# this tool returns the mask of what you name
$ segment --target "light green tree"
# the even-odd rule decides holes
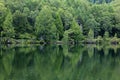
[[[92,39],[90,40],[94,39],[94,31],[91,29],[90,28],[88,35],[88,39]]]
[[[62,21],[60,16],[58,12],[56,15],[56,17],[55,22],[57,30],[57,32],[59,35],[59,39],[60,41],[63,37],[64,29]]]
[[[81,26],[79,26],[77,22],[76,23],[75,19],[73,19],[71,29],[73,32],[71,34],[71,38],[72,38],[76,41],[82,40],[83,38],[82,30]]]
[[[2,38],[3,28],[3,23],[5,19],[6,15],[7,8],[5,6],[3,2],[0,2],[0,34]]]
[[[105,31],[104,36],[104,40],[107,40],[109,37],[109,32],[107,31]]]
[[[12,24],[13,23],[12,12],[11,14],[10,10],[8,10],[8,13],[6,17],[4,22],[3,23],[3,33],[4,37],[6,37],[13,38],[15,34],[14,28]]]
[[[48,6],[44,6],[37,17],[36,18],[35,27],[36,33],[39,39],[42,38],[46,41],[49,42],[52,40],[56,40],[57,38],[57,31],[53,16],[52,17],[52,12],[50,8]]]
[[[75,42],[79,42],[79,41],[83,40],[84,37],[83,36],[81,28],[75,20],[76,19],[73,19],[71,28],[70,29],[65,31],[64,34],[64,38],[62,39],[66,42],[71,41],[71,40]]]

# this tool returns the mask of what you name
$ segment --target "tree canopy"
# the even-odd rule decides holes
[[[109,37],[113,37],[116,33],[117,37],[120,37],[120,8],[119,4],[120,4],[119,0],[72,0],[25,0],[0,0],[0,31],[1,37],[13,38],[15,39],[20,38],[28,38],[30,39],[34,37],[34,38],[39,39],[43,39],[48,42],[55,40],[61,40],[65,37],[66,33],[68,36],[68,40],[73,40],[78,41],[90,35],[91,30],[93,31],[94,37],[95,38],[97,38],[99,36],[104,37],[104,35],[107,31],[109,33]]]

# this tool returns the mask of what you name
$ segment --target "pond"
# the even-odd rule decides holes
[[[70,46],[64,45],[50,45],[38,46],[40,45],[35,46],[35,45],[24,46],[16,45],[18,46],[5,45],[1,45],[0,48],[0,80],[120,80],[120,46],[114,45],[104,46],[106,45],[68,45]]]

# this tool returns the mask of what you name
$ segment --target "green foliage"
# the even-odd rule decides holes
[[[99,43],[102,43],[103,42],[103,38],[100,36],[98,36],[96,41]]]
[[[21,33],[20,38],[25,39],[33,39],[37,38],[33,35],[26,33],[23,34],[22,35]]]
[[[38,38],[42,38],[46,41],[48,41],[48,42],[52,40],[56,40],[57,38],[57,31],[53,16],[52,15],[51,9],[47,6],[44,6],[37,17],[36,16],[36,21],[35,25],[36,33],[38,37]]]
[[[109,32],[107,30],[104,34],[104,39],[110,38],[109,37]]]
[[[89,19],[85,22],[85,26],[88,26],[86,27],[87,29],[93,29],[95,33],[95,36],[98,36],[100,30],[98,26],[99,26],[99,23],[95,21],[95,19],[93,18],[92,19]],[[90,32],[88,31],[88,32]],[[89,33],[88,34],[89,34]]]
[[[69,38],[68,33],[70,32],[66,31],[65,31],[63,36],[63,40],[61,40],[65,43],[68,43]]]
[[[19,38],[20,38],[20,34],[23,34],[27,32],[27,33],[31,33],[32,31],[32,25],[31,27],[27,19],[27,16],[23,13],[18,10],[16,10],[16,11],[13,15],[13,25],[16,32],[16,37]]]
[[[91,29],[90,28],[88,35],[88,39],[92,40],[93,38],[94,40],[94,31]]]
[[[81,28],[78,24],[79,23],[74,22],[76,21],[74,20],[73,19],[72,24],[70,29],[65,31],[63,40],[66,42],[71,41],[77,42],[83,40],[83,36]]]
[[[62,20],[62,22],[64,27],[64,31],[70,29],[71,24],[73,19],[73,15],[68,11],[67,10],[59,9],[58,11]]]
[[[120,5],[119,7],[120,1],[118,0],[73,0],[75,1],[69,0],[58,0],[60,1],[52,0],[5,0],[1,0],[0,3],[0,36],[3,37],[16,38],[14,39],[22,38],[29,39],[33,37],[37,39],[43,39],[47,42],[51,42],[56,40],[60,40],[61,41],[66,35],[68,39],[67,41],[71,40],[77,42],[81,41],[84,37],[88,35],[88,38],[91,39],[97,38],[99,36],[104,36],[104,34],[107,30],[109,33],[109,37],[113,37],[116,32],[118,39],[120,36]],[[88,30],[92,29],[94,31],[93,32]]]
[[[82,28],[82,27],[78,25],[78,24],[74,19],[72,22],[71,30],[73,31],[70,35],[70,37],[76,41],[79,41],[83,39]]]
[[[59,14],[56,14],[55,22],[57,30],[57,32],[59,35],[59,39],[60,41],[63,37],[63,33],[64,33],[63,29],[64,29],[61,18]]]
[[[6,15],[6,11],[7,9],[4,4],[5,3],[0,2],[0,35],[3,30],[3,23],[5,19]]]
[[[10,37],[8,38],[12,37],[13,38],[15,34],[14,28],[12,24],[13,22],[12,14],[8,9],[8,13],[6,17],[4,22],[3,23],[3,34],[2,35],[6,37]]]

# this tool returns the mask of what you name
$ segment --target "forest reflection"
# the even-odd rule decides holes
[[[107,46],[102,45],[68,45],[70,46],[64,45],[54,45],[36,46],[32,45],[28,46],[21,46],[1,45],[0,48],[0,80],[119,80],[120,76],[120,46],[115,45],[111,45]]]

